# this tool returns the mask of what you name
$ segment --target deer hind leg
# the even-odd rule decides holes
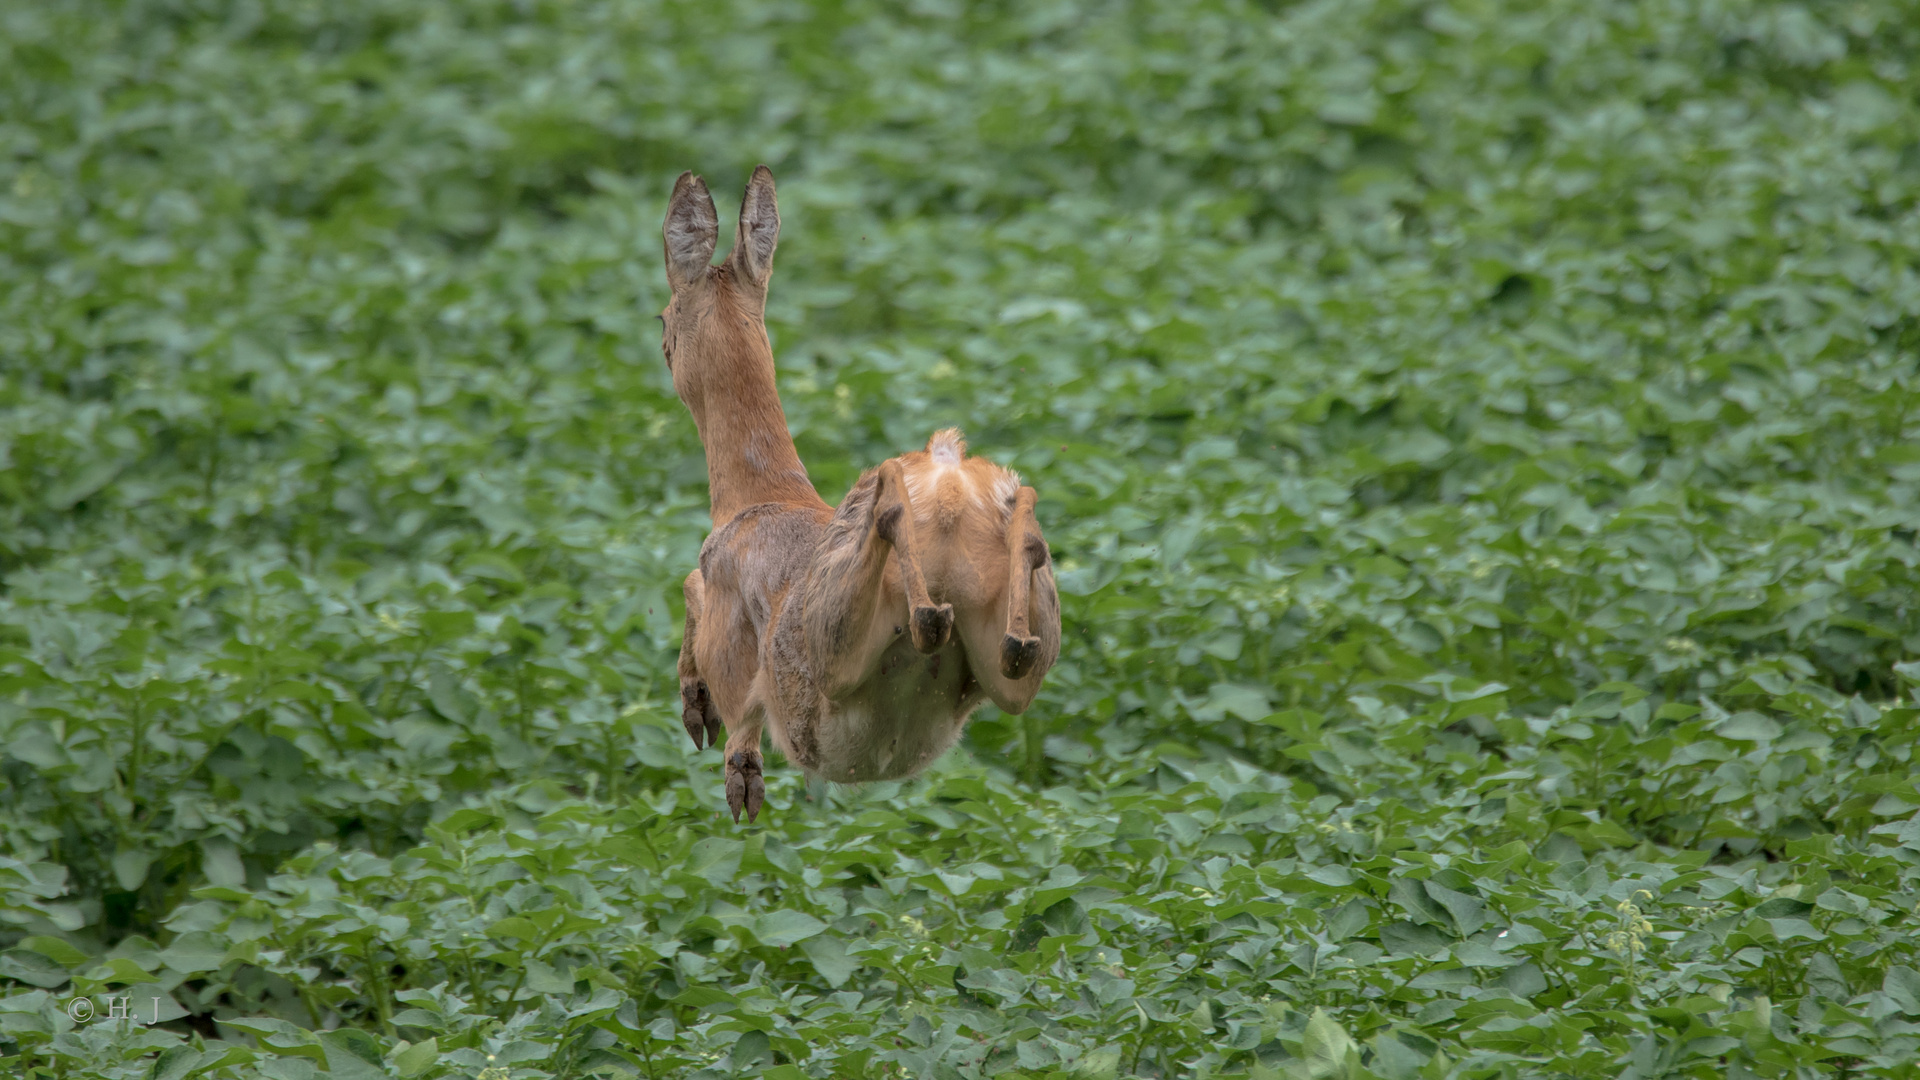
[[[913,511],[909,500],[904,471],[897,460],[888,460],[878,470],[872,521],[872,534],[891,547],[909,606],[909,632],[916,650],[924,654],[936,653],[950,638],[955,623],[951,604],[934,604],[929,595],[920,564],[915,536]]]
[[[1034,494],[1031,488],[1019,488],[1008,501],[1009,519],[993,521],[990,536],[982,535],[975,549],[975,564],[983,579],[995,578],[990,593],[965,610],[959,631],[980,690],[1000,709],[1013,715],[1025,712],[1040,691],[1045,675],[1059,657],[1060,623],[1058,596],[1046,545],[1033,515]]]
[[[1030,598],[1035,572],[1047,565],[1049,553],[1034,516],[1037,495],[1034,488],[1022,486],[1017,492],[1007,532],[1008,557],[1007,622],[1000,652],[1000,672],[1007,680],[1021,680],[1033,670],[1041,655],[1042,639],[1030,631]]]
[[[700,570],[696,569],[688,575],[682,587],[687,609],[683,641],[678,660],[678,671],[683,709],[683,725],[697,751],[705,746],[718,745],[722,719],[706,683],[701,677],[696,659],[696,643],[704,608],[704,580]]]
[[[935,604],[929,595],[916,551],[913,517],[903,470],[897,460],[888,460],[872,473],[870,490],[865,480],[849,495],[836,516],[832,541],[818,554],[809,574],[803,615],[806,654],[819,691],[830,698],[863,682],[899,633],[908,632],[915,648],[925,655],[937,652],[953,636],[954,614],[951,604]],[[889,566],[897,570],[897,585],[890,579]],[[904,594],[906,612],[895,611]]]

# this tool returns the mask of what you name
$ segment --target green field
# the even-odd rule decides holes
[[[1920,593],[1920,8],[1910,2],[1002,2],[833,0],[0,0],[0,1076],[48,1078],[1071,1078],[1914,1077],[1920,1055]],[[694,753],[678,722],[679,585],[709,527],[702,451],[659,354],[660,220],[674,175],[694,168],[715,187],[728,248],[736,195],[755,162],[774,167],[785,221],[769,314],[789,421],[823,496],[950,423],[1037,488],[1061,583],[1066,646],[1029,714],[977,716],[960,749],[915,782],[815,790],[775,755],[758,826],[728,819],[716,753]]]

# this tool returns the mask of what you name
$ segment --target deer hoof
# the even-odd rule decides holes
[[[948,604],[915,608],[912,613],[911,625],[913,642],[916,649],[923,654],[931,654],[946,644],[950,638],[954,622],[952,605]]]
[[[681,691],[683,702],[683,726],[691,738],[696,751],[703,748],[702,736],[704,731],[711,736],[717,729],[716,719],[712,715],[711,699],[704,683],[693,681],[682,684]],[[715,745],[715,740],[710,737],[706,745]]]
[[[1021,679],[1032,671],[1039,657],[1040,641],[1039,637],[1022,637],[1008,634],[1003,637],[1000,667],[1002,675],[1009,680]]]
[[[727,759],[725,784],[728,803],[736,825],[744,809],[750,824],[755,820],[764,803],[765,794],[761,758],[758,752],[742,750],[729,755]]]

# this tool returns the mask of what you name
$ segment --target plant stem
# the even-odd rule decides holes
[[[1025,766],[1025,778],[1030,787],[1037,788],[1042,787],[1045,777],[1044,729],[1039,718],[1029,713],[1022,718],[1024,731],[1026,760]]]

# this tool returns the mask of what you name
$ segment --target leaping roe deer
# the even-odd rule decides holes
[[[685,585],[686,627],[678,665],[685,727],[697,748],[716,743],[725,724],[725,789],[734,818],[755,819],[764,802],[761,730],[802,770],[840,783],[892,779],[915,773],[953,746],[970,712],[985,699],[1014,714],[1027,709],[1059,651],[1059,606],[1047,546],[1034,517],[1036,493],[1010,471],[967,453],[958,430],[935,432],[923,450],[896,457],[863,474],[836,510],[813,487],[787,430],[763,315],[779,226],[772,173],[757,167],[744,193],[734,249],[720,265],[711,265],[719,228],[714,205],[703,180],[687,172],[675,183],[664,225],[666,273],[673,295],[663,314],[663,349],[677,393],[693,416],[708,462],[713,528]]]

